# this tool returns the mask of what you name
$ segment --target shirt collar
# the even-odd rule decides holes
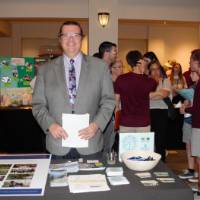
[[[81,62],[82,58],[82,53],[80,52],[79,51],[78,55],[77,55],[73,58],[69,58],[66,54],[62,54],[64,55],[64,60],[69,64],[70,64],[70,60],[73,59],[75,64],[78,62]]]

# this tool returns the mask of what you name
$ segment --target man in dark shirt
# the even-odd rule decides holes
[[[142,54],[138,51],[130,51],[126,57],[128,64],[133,68],[133,72],[121,75],[117,80],[115,84],[115,93],[117,104],[117,111],[119,108],[121,102],[121,109],[120,128],[120,132],[150,132],[150,120],[149,101],[149,97],[150,93],[156,90],[157,84],[153,79],[149,78],[143,74],[143,65]]]
[[[191,146],[192,156],[195,156],[197,161],[197,169],[199,176],[198,188],[193,188],[193,190],[198,192],[198,195],[200,195],[200,80],[199,80],[196,86],[195,91],[192,107],[188,108],[182,107],[181,112],[184,113],[184,111],[188,112],[192,114],[192,131]],[[191,71],[195,71],[196,72],[200,75],[200,49],[195,49],[197,50],[193,50],[190,59],[190,63]]]

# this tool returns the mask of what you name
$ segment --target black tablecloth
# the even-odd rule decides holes
[[[32,109],[27,107],[15,108],[9,107],[11,108],[0,108],[0,137],[1,135],[0,144],[0,152],[11,153],[32,153],[45,152],[45,135],[40,127],[34,118],[32,114]]]
[[[65,199],[74,200],[147,200],[193,200],[193,193],[189,187],[181,180],[170,170],[166,166],[166,165],[160,162],[157,166],[153,171],[165,171],[169,172],[170,177],[174,177],[176,181],[175,183],[159,183],[159,186],[153,187],[147,187],[143,186],[140,182],[141,179],[135,176],[135,172],[128,169],[124,166],[124,174],[128,179],[131,183],[129,185],[117,186],[110,186],[111,190],[106,192],[102,192],[86,193],[75,194],[69,193],[68,187],[59,187],[55,188],[49,187],[49,181],[46,186],[45,195],[41,197],[0,197],[0,199],[13,200],[67,200]],[[87,174],[98,173],[100,172],[82,172],[82,174]]]
[[[26,107],[16,108],[9,107],[5,108],[0,107],[0,132],[1,136],[0,145],[0,152],[15,153],[32,153],[45,152],[45,135],[32,115],[32,111],[31,107],[27,109]],[[184,149],[185,147],[182,141],[182,135],[183,115],[178,114],[178,117],[174,120],[169,120],[167,133],[166,144],[166,149]],[[179,112],[177,108],[177,113]]]

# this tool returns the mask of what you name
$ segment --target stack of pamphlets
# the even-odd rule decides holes
[[[79,171],[79,163],[77,162],[65,162],[67,163],[57,164],[52,164],[50,165],[49,174],[52,175],[56,176],[56,175],[60,176],[58,175],[65,174],[66,172],[69,173],[75,173]]]
[[[118,185],[125,185],[130,183],[127,179],[127,178],[123,176],[123,168],[121,167],[109,167],[106,169],[106,173],[108,177],[108,179],[111,185],[115,186]]]
[[[108,167],[106,170],[107,177],[108,176],[123,176],[123,168],[121,167]]]
[[[67,174],[59,177],[50,176],[50,186],[53,187],[61,187],[68,186],[68,181]]]
[[[50,186],[53,187],[59,187],[68,186],[67,173],[75,173],[79,171],[79,166],[78,162],[65,162],[67,163],[55,164],[51,164],[49,169],[50,181]]]

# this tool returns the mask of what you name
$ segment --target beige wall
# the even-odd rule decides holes
[[[177,24],[172,24],[166,25],[162,24],[158,25],[148,24],[137,24],[129,22],[119,25],[119,51],[120,55],[126,66],[125,58],[126,52],[129,50],[138,48],[138,50],[145,51],[145,41],[147,41],[146,50],[150,51],[154,51],[158,56],[162,64],[166,63],[170,59],[176,59],[183,67],[183,71],[187,70],[188,66],[188,61],[190,56],[190,52],[194,49],[199,47],[199,25]]]
[[[199,31],[197,26],[190,27],[190,26],[186,27],[182,26],[173,26],[164,25],[160,26],[150,26],[149,29],[149,36],[148,49],[155,52],[158,56],[161,62],[164,63],[168,61],[170,59],[174,59],[178,61],[176,62],[180,62],[183,67],[184,71],[187,70],[189,61],[189,57],[192,50],[196,48],[199,48]]]
[[[107,0],[107,4],[111,4],[108,2],[113,1],[118,7],[118,15],[120,19],[156,19],[171,20],[200,21],[200,0],[136,0]],[[88,18],[89,14],[89,4],[93,2],[90,0],[27,0],[0,0],[0,18],[25,17],[32,17],[36,18],[40,17],[61,18]],[[105,9],[108,7],[103,7],[100,3],[105,0],[98,0],[96,4],[100,5],[99,9]]]
[[[200,21],[200,1],[198,0],[118,0],[119,2],[118,4],[120,8],[118,13],[120,19],[139,19],[158,20],[171,20],[192,21]]]
[[[42,17],[43,18],[88,18],[88,0],[36,0],[0,0],[0,17],[3,18],[7,18],[20,17],[25,18],[29,17],[38,18]]]
[[[0,56],[8,56],[12,55],[12,42],[11,38],[5,37],[0,37]]]

